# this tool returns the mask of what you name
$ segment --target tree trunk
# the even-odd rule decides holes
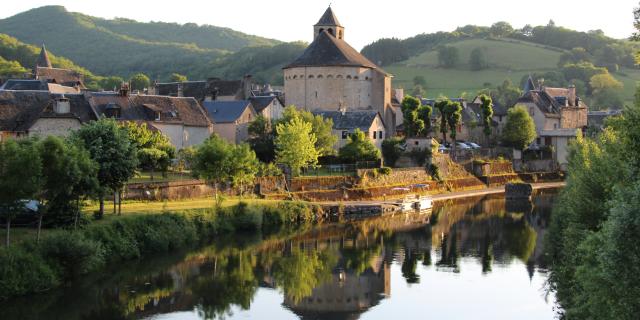
[[[10,234],[11,218],[9,217],[7,217],[6,222],[6,243],[5,241],[7,248],[10,244]]]
[[[122,197],[122,190],[119,190],[118,195],[118,215],[121,215]]]
[[[80,200],[79,197],[76,201],[76,211],[74,219],[74,231],[75,229],[76,231],[79,218],[80,212]]]
[[[104,196],[105,195],[101,194],[99,200],[100,205],[99,214],[99,218],[102,218],[104,214],[105,206],[104,200]]]
[[[150,173],[150,180],[153,181],[154,179],[154,170],[152,166]]]
[[[42,223],[43,217],[43,213],[39,214],[38,228],[37,231],[36,242],[38,243],[40,239]]]
[[[113,194],[113,214],[116,215],[117,213],[116,196],[116,191],[114,191]]]

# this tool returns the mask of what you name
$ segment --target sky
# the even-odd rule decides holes
[[[230,28],[246,33],[286,41],[302,40],[308,42],[312,40],[312,25],[316,23],[330,3],[345,30],[345,38],[356,50],[378,39],[387,37],[406,38],[417,34],[441,31],[451,31],[460,26],[471,24],[488,26],[497,21],[506,21],[519,28],[526,24],[545,25],[552,19],[558,25],[581,31],[601,29],[609,36],[616,38],[626,38],[633,33],[633,9],[639,6],[638,0],[617,0],[601,1],[579,0],[446,0],[442,1],[424,0],[395,0],[391,1],[369,0],[223,0],[181,0],[177,1],[155,0],[110,0],[106,1],[86,0],[23,0],[19,1],[1,1],[0,18],[5,18],[30,9],[47,5],[63,5],[70,11],[105,18],[123,17],[145,22],[154,21],[206,24]]]

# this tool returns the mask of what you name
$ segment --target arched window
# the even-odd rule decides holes
[[[346,78],[347,79],[352,79],[352,76],[351,75],[347,75]]]
[[[340,30],[338,33],[338,38],[341,39],[343,38],[343,31]]]
[[[358,76],[354,76],[354,79],[357,80],[360,78]]]
[[[319,34],[323,32],[324,30],[324,28],[320,28],[319,30]]]
[[[313,79],[315,77],[313,75],[309,75],[308,77],[309,79]]]
[[[321,75],[317,75],[318,80],[319,79],[322,79],[324,77]]]
[[[337,75],[336,77],[337,79],[341,79],[344,77],[341,75]]]
[[[367,76],[366,75],[365,80],[369,80],[369,77]]]
[[[304,75],[300,75],[299,77],[300,79],[304,79],[306,77]]]
[[[335,36],[334,30],[332,28],[328,28],[327,31],[333,36]]]
[[[294,74],[293,79],[297,79],[297,75],[295,75]]]
[[[328,76],[327,74],[327,79],[332,79],[333,77],[332,73],[331,75],[330,73]]]

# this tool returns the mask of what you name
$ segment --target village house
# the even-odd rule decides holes
[[[85,97],[89,103],[96,111],[100,117],[114,118],[118,121],[125,122],[131,121],[139,123],[146,123],[150,128],[158,130],[168,137],[172,144],[178,149],[200,144],[210,136],[213,130],[212,125],[202,107],[194,98],[184,97],[173,97],[152,95],[130,94],[126,85],[117,92],[101,92],[85,93]]]
[[[299,108],[311,111],[337,111],[344,108],[348,111],[366,110],[375,111],[379,113],[387,126],[385,136],[392,136],[395,132],[395,114],[392,108],[391,76],[352,47],[345,40],[345,30],[329,7],[313,28],[313,41],[306,49],[301,56],[283,68],[284,72],[285,101],[287,105],[294,105]]]
[[[257,115],[261,115],[266,119],[270,121],[277,120],[281,119],[283,115],[284,106],[280,98],[276,96],[270,95],[272,96],[254,96],[249,99]]]
[[[33,71],[35,80],[42,80],[62,86],[74,88],[79,92],[82,90],[86,89],[83,76],[78,72],[70,69],[54,68],[50,60],[44,44],[42,44],[41,51]]]
[[[192,97],[201,103],[205,101],[211,101],[218,100],[222,101],[245,100],[252,96],[252,90],[256,89],[253,83],[252,76],[248,75],[239,80],[225,80],[217,78],[210,78],[205,81],[191,81],[163,83],[156,83],[149,93],[157,95],[179,97]]]
[[[565,168],[567,163],[568,151],[567,147],[570,141],[576,138],[577,134],[587,126],[587,105],[577,96],[575,86],[571,86],[568,88],[556,88],[546,87],[542,85],[536,87],[533,81],[530,77],[524,87],[523,96],[518,99],[515,106],[520,106],[525,108],[533,119],[535,123],[537,135],[535,143],[539,147],[552,146],[553,152],[553,160],[559,164],[561,168]]]
[[[248,140],[248,124],[258,116],[252,105],[252,102],[248,100],[237,100],[235,101],[205,101],[203,105],[208,117],[214,125],[212,131],[231,143],[240,143]]]
[[[357,129],[363,131],[369,140],[380,150],[382,146],[382,142],[385,138],[386,134],[385,124],[378,111],[368,110],[349,111],[343,110],[341,111],[313,111],[313,115],[319,115],[325,118],[332,119],[333,123],[332,134],[338,138],[334,150],[338,150],[348,143],[349,135]]]
[[[37,136],[44,137],[52,135],[66,137],[73,131],[81,127],[84,123],[98,119],[98,115],[82,94],[74,94],[68,95],[52,94],[46,91],[32,91],[22,90],[18,91],[8,90],[0,90],[0,142],[8,137],[15,138]]]

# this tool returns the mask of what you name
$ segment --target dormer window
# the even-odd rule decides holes
[[[106,107],[104,113],[105,117],[119,119],[121,118],[121,107],[118,105],[113,103],[109,103]]]

